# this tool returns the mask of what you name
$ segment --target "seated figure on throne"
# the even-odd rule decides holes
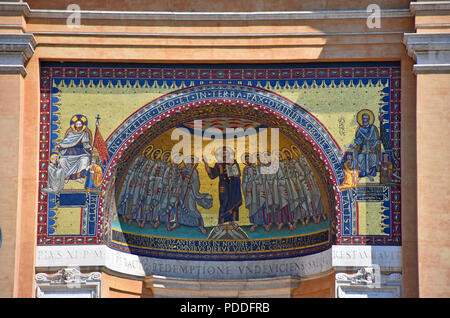
[[[78,114],[73,116],[70,121],[70,126],[67,130],[62,141],[54,147],[61,153],[60,163],[65,175],[66,183],[70,180],[75,180],[78,182],[83,183],[86,176],[86,170],[90,164],[92,147],[91,145],[92,141],[92,134],[89,128],[87,127],[88,123],[86,116]]]

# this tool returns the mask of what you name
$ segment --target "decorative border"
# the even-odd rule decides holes
[[[213,242],[202,239],[191,239],[163,238],[146,235],[138,235],[134,233],[122,232],[113,229],[111,235],[111,241],[107,243],[109,247],[117,250],[134,254],[154,257],[159,258],[171,258],[189,260],[244,260],[273,259],[289,257],[297,257],[316,253],[330,248],[331,246],[329,229],[313,233],[289,237],[266,239],[244,240],[214,240]],[[194,249],[190,251],[184,247],[189,247]]]
[[[263,87],[269,83],[277,83],[281,86],[294,84],[302,81],[315,79],[320,80],[339,79],[343,80],[375,78],[386,78],[390,81],[389,92],[389,124],[384,128],[389,128],[392,149],[396,154],[397,161],[394,165],[394,172],[400,177],[400,133],[401,109],[400,105],[401,83],[400,64],[395,62],[379,63],[322,63],[300,64],[236,64],[220,65],[198,64],[154,64],[68,63],[42,62],[40,86],[41,91],[39,173],[39,189],[45,187],[47,179],[47,167],[49,154],[51,147],[50,142],[51,138],[50,133],[55,124],[52,119],[53,112],[57,110],[54,106],[55,98],[52,94],[51,84],[53,79],[132,80],[151,80],[161,85],[166,85],[175,87],[197,85],[208,83],[244,84],[256,87]],[[391,189],[391,224],[392,232],[389,237],[347,235],[341,231],[343,214],[337,213],[336,244],[401,245],[401,230],[400,221],[401,202],[400,185],[393,185]],[[57,237],[48,235],[46,231],[48,226],[48,208],[49,200],[48,196],[39,192],[38,209],[38,245],[77,244],[98,244],[104,241],[104,215],[102,209],[98,210],[97,230],[95,235]],[[114,138],[108,136],[108,144]]]

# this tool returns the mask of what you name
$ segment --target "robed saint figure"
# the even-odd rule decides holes
[[[373,112],[367,109],[363,109],[357,113],[357,120],[360,127],[357,128],[353,147],[357,149],[357,157],[358,169],[360,170],[359,177],[368,177],[372,182],[379,169],[380,146],[381,142],[379,138],[379,130],[373,125],[374,121],[374,116]]]
[[[219,229],[223,223],[230,222],[235,229],[239,226],[234,222],[239,220],[239,208],[242,204],[241,183],[241,174],[239,166],[237,162],[234,158],[234,152],[226,147],[224,147],[221,152],[222,156],[220,156],[220,151],[216,152],[216,159],[218,159],[214,166],[210,167],[204,159],[205,168],[208,175],[211,179],[219,178],[219,200],[220,204],[218,225],[215,229]]]

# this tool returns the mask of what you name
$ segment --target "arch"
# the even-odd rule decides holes
[[[342,166],[342,152],[337,143],[322,123],[314,116],[299,105],[273,92],[260,88],[237,84],[203,84],[174,91],[158,98],[145,105],[128,117],[106,140],[110,159],[107,165],[102,190],[105,194],[114,172],[123,158],[132,156],[136,152],[138,140],[146,136],[152,136],[153,131],[160,129],[166,130],[182,121],[178,118],[183,117],[185,121],[217,114],[225,109],[232,109],[244,112],[247,116],[260,115],[280,127],[286,132],[294,135],[306,145],[310,151],[310,156],[317,158],[323,168],[323,175],[328,185],[331,208],[335,208],[330,217],[331,227],[334,235],[339,236],[341,231],[340,217],[341,213],[353,215],[355,211],[353,199],[348,191],[339,192],[338,187],[344,178],[344,172]],[[105,208],[105,195],[99,203],[99,211],[103,212]]]

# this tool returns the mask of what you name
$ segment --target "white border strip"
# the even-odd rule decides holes
[[[242,261],[196,261],[155,258],[136,255],[115,250],[103,245],[86,245],[72,246],[37,246],[35,267],[37,271],[44,271],[55,270],[65,267],[75,266],[81,268],[104,268],[123,275],[141,278],[156,275],[175,278],[209,280],[234,280],[284,277],[288,276],[301,277],[315,275],[329,271],[332,267],[332,256],[331,249],[318,253],[299,257],[268,260]]]
[[[333,267],[338,270],[343,270],[355,267],[363,267],[377,265],[384,271],[402,271],[402,250],[401,246],[380,246],[358,245],[332,245],[333,263]]]

